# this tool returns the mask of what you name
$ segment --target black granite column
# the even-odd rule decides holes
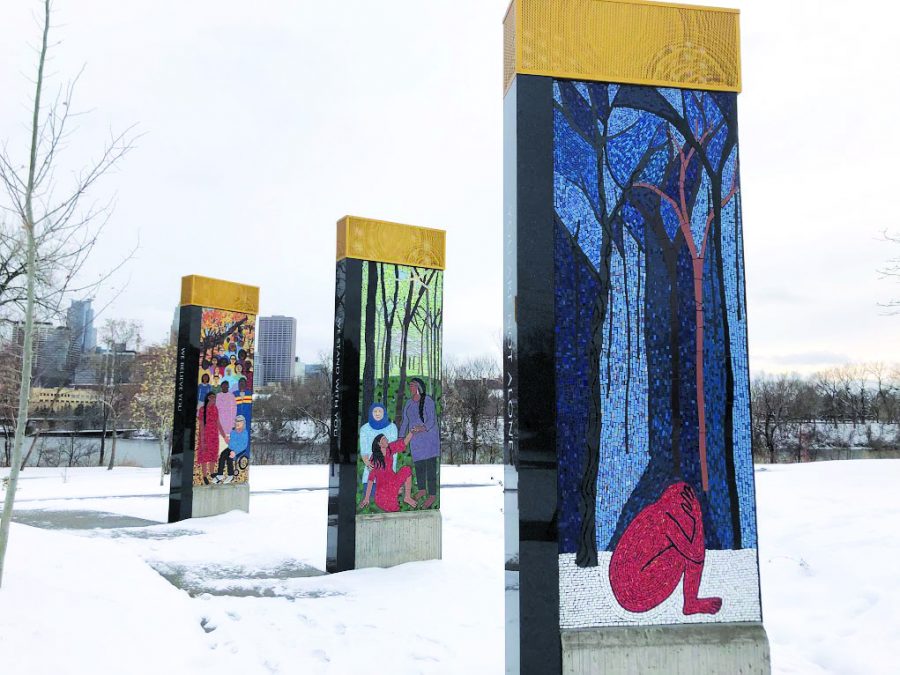
[[[518,490],[514,500],[507,499],[506,518],[516,520],[505,527],[518,529],[518,542],[507,539],[507,567],[518,565],[518,589],[519,639],[507,643],[507,664],[520,664],[521,674],[561,672],[561,653],[559,629],[558,541],[557,530],[557,466],[554,357],[553,122],[552,78],[518,74],[505,98],[505,155],[506,237],[505,256],[507,305],[512,305],[505,318],[506,347],[505,370],[507,397],[507,463],[515,474],[515,486],[507,479],[507,490]]]
[[[201,322],[202,307],[187,305],[180,307],[176,375],[176,392],[174,406],[172,446],[170,469],[170,487],[168,519],[170,523],[192,518],[192,498],[196,424],[198,401],[198,384]]]
[[[327,549],[326,571],[334,573],[355,568],[355,544],[358,436],[356,426],[343,426],[342,420],[359,420],[359,386],[362,260],[346,258],[336,263],[335,322],[333,358],[331,460],[329,479]]]

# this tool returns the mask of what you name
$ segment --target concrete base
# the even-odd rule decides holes
[[[640,627],[621,627],[569,630],[561,632],[564,675],[600,674],[607,673],[643,675],[650,674],[769,675],[771,668],[768,639],[762,623],[707,623]]]
[[[191,517],[204,517],[222,514],[234,510],[241,510],[249,513],[249,483],[213,485],[201,487],[195,487],[192,491],[192,504]]]
[[[357,569],[369,567],[390,567],[408,562],[441,559],[442,553],[442,522],[440,510],[428,510],[381,514],[356,515],[356,540],[355,565]]]

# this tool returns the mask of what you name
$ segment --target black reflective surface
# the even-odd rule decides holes
[[[515,124],[515,133],[505,132],[505,261],[505,369],[507,404],[506,434],[508,471],[516,472],[516,509],[506,500],[507,570],[513,573],[518,562],[518,626],[508,620],[507,631],[518,631],[518,639],[507,640],[507,672],[541,674],[562,672],[559,624],[558,541],[557,524],[557,472],[554,352],[554,285],[553,135],[552,78],[519,75],[507,96],[505,125]],[[517,531],[518,555],[516,562],[510,533]]]
[[[362,261],[354,259],[343,259],[336,264],[335,322],[333,358],[331,459],[329,481],[327,553],[326,568],[329,573],[355,569],[355,533],[357,466],[357,429],[352,425],[345,427],[342,420],[359,420],[359,386],[361,309]]]
[[[192,514],[192,496],[196,419],[198,407],[198,387],[201,319],[202,307],[189,305],[180,308],[176,371],[176,390],[174,407],[168,523],[189,519]]]

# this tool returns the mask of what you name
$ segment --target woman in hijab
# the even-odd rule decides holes
[[[388,416],[386,406],[378,401],[370,405],[367,422],[360,428],[359,437],[359,453],[363,463],[363,468],[361,476],[361,483],[365,486],[368,482],[370,471],[373,467],[372,458],[373,441],[379,434],[384,435],[389,444],[398,439],[398,429]],[[396,472],[396,455],[393,459],[392,469]]]

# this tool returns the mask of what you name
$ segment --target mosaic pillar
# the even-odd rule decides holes
[[[255,326],[259,294],[258,287],[192,275],[183,277],[178,338],[175,406],[174,411],[170,483],[169,522],[224,513],[235,509],[249,511],[249,471],[251,452],[253,369],[255,354]]]
[[[654,672],[769,672],[768,646],[761,620],[753,469],[750,444],[749,385],[736,105],[740,82],[738,14],[733,10],[614,0],[514,0],[505,21],[504,174],[506,449],[506,511],[507,673]]]
[[[335,572],[365,567],[386,567],[416,560],[441,558],[440,476],[441,361],[443,313],[443,273],[445,258],[445,231],[348,216],[338,222],[333,367],[331,462],[329,490],[327,570]]]

